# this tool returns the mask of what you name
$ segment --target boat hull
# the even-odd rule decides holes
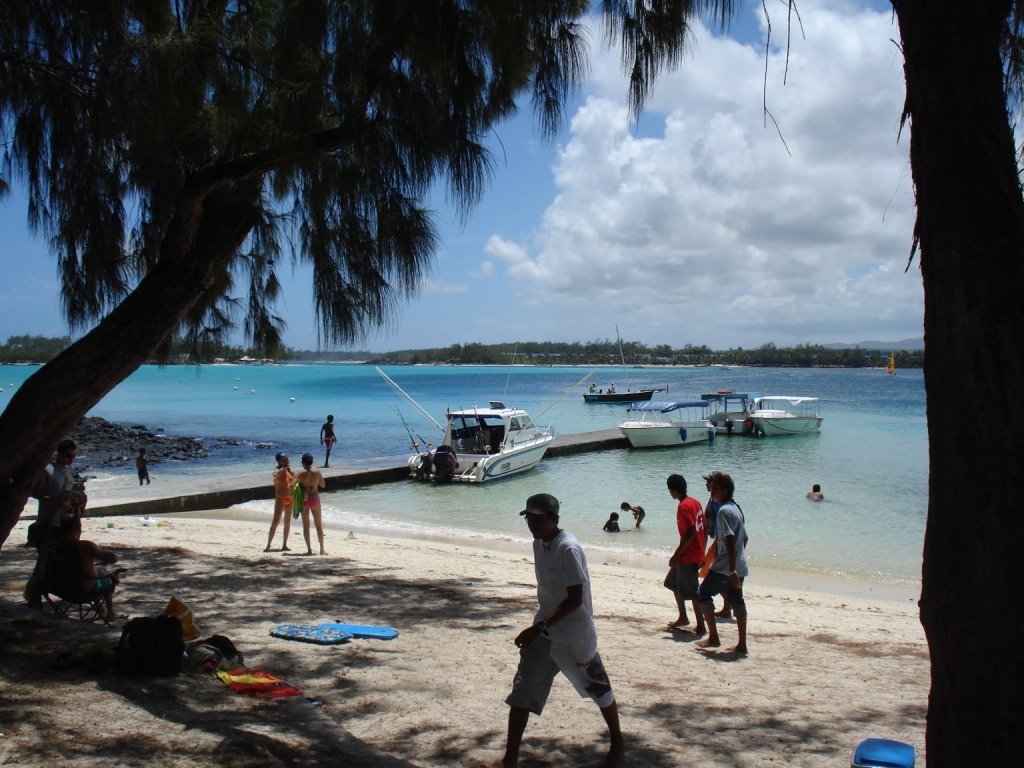
[[[708,444],[714,441],[715,429],[708,423],[694,424],[641,422],[625,422],[619,425],[620,430],[634,448],[674,447],[702,443]]]
[[[717,434],[729,436],[754,435],[754,427],[753,423],[749,418],[749,414],[745,412],[717,414],[711,417],[710,421],[715,429]]]
[[[586,403],[620,403],[629,402],[650,401],[654,393],[661,390],[650,389],[652,390],[640,390],[627,392],[603,393],[584,393],[583,396]]]
[[[445,482],[469,484],[477,484],[506,477],[524,472],[538,465],[544,456],[554,436],[549,434],[500,453],[482,455],[478,454],[456,452],[459,467],[450,478],[446,478]],[[409,461],[411,476],[416,479],[440,482],[433,474],[424,474],[419,468],[423,460],[428,454],[415,454]]]
[[[821,416],[765,416],[751,415],[751,420],[754,424],[754,432],[759,435],[766,436],[775,436],[813,433],[819,431],[822,420]]]

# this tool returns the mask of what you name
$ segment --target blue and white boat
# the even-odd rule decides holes
[[[653,401],[632,403],[627,412],[638,417],[624,421],[618,425],[620,430],[634,448],[669,447],[713,442],[716,430],[707,417],[709,402],[702,400],[689,401]]]

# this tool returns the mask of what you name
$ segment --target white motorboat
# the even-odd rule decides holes
[[[735,435],[753,435],[754,425],[750,417],[753,400],[757,395],[745,393],[738,393],[728,389],[720,389],[713,393],[700,394],[701,399],[707,401],[710,406],[710,413],[708,418],[718,434]]]
[[[531,469],[540,462],[554,436],[552,427],[537,427],[525,410],[507,407],[500,401],[490,401],[489,407],[450,411],[446,414],[447,424],[437,449],[415,453],[408,461],[412,478],[437,482],[478,483],[513,475]]]
[[[811,397],[774,396],[763,396],[754,398],[753,407],[749,417],[752,422],[755,436],[772,436],[809,433],[818,431],[822,421],[818,407],[819,399]]]
[[[715,429],[707,418],[709,403],[703,400],[690,401],[652,401],[632,403],[628,410],[628,414],[639,414],[639,418],[630,419],[619,424],[619,429],[634,448],[665,447],[687,445],[703,442],[712,443],[715,437]]]

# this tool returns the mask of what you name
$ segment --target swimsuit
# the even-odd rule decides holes
[[[276,496],[276,500],[280,501],[286,506],[291,506],[293,501],[291,495],[287,496]]]

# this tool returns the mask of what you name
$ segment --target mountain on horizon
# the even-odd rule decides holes
[[[823,344],[822,346],[828,349],[848,349],[859,348],[865,350],[910,351],[923,351],[925,346],[923,338],[917,339],[912,338],[894,341],[885,341],[869,340],[852,343],[837,343]]]

